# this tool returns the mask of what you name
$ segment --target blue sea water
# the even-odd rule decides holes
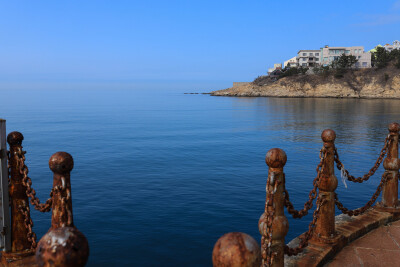
[[[48,158],[57,151],[66,151],[74,156],[75,165],[71,175],[74,223],[88,238],[90,246],[89,266],[211,266],[211,254],[215,241],[226,232],[237,231],[248,233],[259,241],[258,220],[264,209],[267,168],[263,158],[269,149],[279,147],[286,151],[288,158],[285,168],[287,189],[296,208],[302,208],[311,188],[322,145],[320,137],[322,131],[327,128],[335,129],[337,136],[336,145],[345,167],[354,175],[362,175],[372,167],[383,145],[389,122],[400,121],[400,100],[252,98],[216,97],[205,95],[188,95],[179,90],[5,90],[1,90],[0,117],[7,119],[7,131],[21,131],[25,138],[23,144],[33,185],[42,201],[47,200],[52,184],[52,174],[48,167]],[[366,203],[375,190],[380,178],[379,173],[363,184],[349,184],[347,190],[340,181],[337,191],[342,202],[350,208],[356,208]],[[49,229],[51,216],[32,210],[34,228],[39,238]],[[290,229],[286,238],[287,242],[306,230],[311,219],[309,215],[299,220],[289,219]]]

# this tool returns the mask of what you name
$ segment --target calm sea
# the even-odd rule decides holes
[[[266,152],[276,146],[286,151],[288,158],[285,168],[288,191],[297,209],[301,208],[307,199],[319,160],[318,154],[322,144],[319,134],[328,127],[337,132],[337,147],[344,165],[354,175],[362,175],[372,167],[383,145],[388,123],[400,120],[400,100],[246,98],[216,97],[205,95],[187,95],[178,90],[26,90],[2,91],[1,93],[0,116],[7,120],[7,131],[21,131],[25,137],[23,144],[33,185],[42,201],[47,200],[52,184],[52,174],[48,167],[48,159],[56,151],[66,151],[73,155],[76,164],[72,173],[72,194],[75,225],[87,236],[90,246],[89,266],[210,266],[213,246],[217,239],[226,232],[235,231],[245,232],[260,240],[257,224],[264,207],[267,170],[264,160]],[[347,190],[340,181],[337,190],[342,201],[350,208],[356,208],[367,202],[375,190],[379,180],[379,174],[363,184],[349,184]],[[34,229],[40,238],[50,227],[50,215],[32,211]],[[287,242],[307,229],[311,216],[298,220],[289,219],[290,227]]]

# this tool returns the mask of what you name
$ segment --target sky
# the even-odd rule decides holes
[[[218,89],[230,87],[233,81],[252,81],[255,77],[266,74],[267,69],[275,63],[280,63],[296,55],[299,49],[318,49],[324,45],[337,46],[364,46],[367,51],[378,44],[390,43],[400,39],[400,1],[358,1],[303,1],[291,0],[283,1],[189,0],[185,1],[167,0],[158,1],[112,0],[59,1],[29,0],[0,0],[0,89],[49,87],[54,88],[81,86],[124,86],[131,88],[167,87],[173,84],[183,86],[189,91],[204,89]]]

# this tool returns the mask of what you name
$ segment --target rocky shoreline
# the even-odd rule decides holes
[[[382,70],[370,69],[364,69],[349,71],[343,78],[339,79],[332,76],[326,77],[318,75],[301,75],[282,78],[277,81],[259,85],[252,83],[237,85],[227,89],[214,91],[210,93],[213,96],[259,97],[313,97],[336,98],[391,98],[400,99],[400,70],[395,68],[387,68]]]

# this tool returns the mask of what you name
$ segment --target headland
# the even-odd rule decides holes
[[[259,97],[315,97],[338,98],[393,98],[400,99],[400,69],[392,65],[379,69],[372,68],[364,69],[354,69],[348,70],[340,79],[331,74],[301,74],[280,78],[276,80],[268,78],[268,76],[260,77],[249,83],[234,83],[233,87],[227,89],[214,91],[209,94],[215,96]]]

